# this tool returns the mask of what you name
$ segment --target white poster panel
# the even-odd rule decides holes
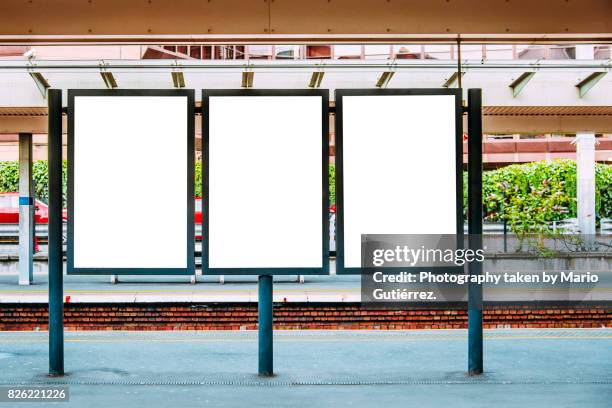
[[[209,96],[208,169],[209,184],[208,205],[209,209],[208,252],[208,268],[322,268],[323,203],[322,172],[322,96]]]
[[[357,268],[361,267],[361,234],[457,234],[456,155],[456,101],[454,95],[384,95],[352,96],[344,95],[342,101],[342,121],[344,212],[344,268]]]
[[[73,218],[74,268],[147,268],[188,268],[188,244],[188,214],[187,187],[188,179],[188,97],[182,96],[74,96],[74,169]]]

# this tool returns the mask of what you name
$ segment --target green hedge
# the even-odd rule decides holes
[[[0,192],[17,192],[19,179],[19,166],[17,161],[0,162]],[[47,161],[35,161],[33,164],[33,176],[35,196],[43,202],[47,202],[48,196],[48,180]],[[64,206],[67,198],[67,162],[64,160],[62,168]]]
[[[336,193],[335,186],[336,178],[335,165],[331,164],[330,163],[329,170],[329,186],[330,184],[329,193],[329,197],[330,205],[335,204],[336,200]]]
[[[483,173],[483,202],[486,221],[500,221],[505,217],[512,224],[524,222],[542,223],[576,216],[576,166],[573,160],[557,160],[550,162],[539,162],[509,166]],[[612,166],[604,164],[596,164],[596,209],[598,218],[612,218]],[[11,192],[18,191],[18,161],[0,162],[0,192]],[[47,161],[37,161],[32,164],[36,197],[47,202]],[[335,166],[331,165],[329,170],[330,186],[330,203],[335,203]],[[201,196],[201,162],[196,162],[195,187],[196,195]],[[467,173],[464,171],[464,212],[467,207]],[[64,189],[64,200],[66,197],[66,186],[67,166],[64,160],[63,167]]]
[[[500,221],[505,217],[511,224],[519,222],[521,218],[529,217],[534,224],[542,224],[555,220],[576,217],[577,206],[576,199],[576,163],[571,160],[556,160],[549,162],[538,162],[509,166],[495,170],[483,172],[483,203],[486,221]],[[612,218],[612,166],[598,163],[596,167],[596,213],[599,218]],[[467,208],[467,183],[464,182],[464,212]],[[464,172],[464,180],[468,179]]]

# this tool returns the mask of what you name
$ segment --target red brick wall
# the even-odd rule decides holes
[[[65,304],[65,326],[67,330],[236,330],[257,328],[257,304],[213,304],[209,305],[156,303],[152,304]],[[463,310],[391,310],[363,308],[358,304],[282,304],[274,306],[274,329],[443,329],[467,327],[467,312]],[[511,306],[496,306],[484,310],[484,328],[524,327],[545,328],[557,328],[612,327],[612,309],[598,306],[560,309],[551,307],[543,309]],[[47,304],[0,304],[0,330],[47,330]]]

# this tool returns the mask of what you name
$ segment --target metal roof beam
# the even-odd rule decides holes
[[[236,0],[228,1],[176,0],[130,1],[121,0],[87,1],[48,0],[37,1],[0,0],[0,15],[7,16],[0,26],[0,42],[30,43],[79,41],[92,43],[132,41],[159,44],[165,41],[216,41],[220,44],[236,43],[240,37],[245,41],[269,44],[282,41],[296,43],[336,41],[381,43],[415,41],[423,37],[443,42],[456,40],[460,34],[463,43],[473,37],[498,41],[524,38],[524,42],[587,38],[591,42],[610,41],[612,3],[608,0],[551,0],[541,1],[473,0],[460,2],[421,0],[383,1],[378,0],[350,1],[315,1],[309,0],[269,1]]]
[[[541,72],[572,70],[590,72],[602,72],[612,70],[612,61],[606,60],[573,60],[551,61],[528,60],[496,61],[466,60],[462,62],[462,70],[471,72],[490,71],[516,71],[520,72],[543,71]],[[151,71],[166,70],[177,70],[177,64],[168,60],[148,60],[105,60],[103,64],[95,60],[36,60],[36,70],[48,72],[55,70],[59,71],[72,70],[82,71],[119,70],[146,69]],[[321,63],[310,60],[296,60],[292,61],[282,60],[265,61],[251,60],[248,64],[248,70],[266,69],[297,70],[317,71],[321,70]],[[404,70],[428,70],[443,70],[447,72],[456,72],[457,60],[395,60],[392,65],[393,71]],[[181,71],[190,70],[245,70],[245,60],[183,60],[180,65]],[[341,70],[364,69],[385,71],[390,69],[390,65],[387,61],[365,60],[334,60],[325,62],[325,71],[334,70]],[[24,71],[32,70],[30,62],[22,60],[0,60],[0,71]]]

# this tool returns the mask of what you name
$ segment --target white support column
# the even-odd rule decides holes
[[[594,58],[594,45],[590,44],[577,44],[575,47],[575,58],[578,60],[593,60]]]
[[[596,225],[595,202],[595,134],[592,132],[584,132],[576,134],[576,144],[577,184],[577,211],[580,233],[585,235],[585,244],[587,248],[590,247],[594,238]]]
[[[29,285],[33,283],[33,258],[34,236],[34,195],[32,177],[32,133],[20,133],[19,136],[19,267],[19,285]]]

